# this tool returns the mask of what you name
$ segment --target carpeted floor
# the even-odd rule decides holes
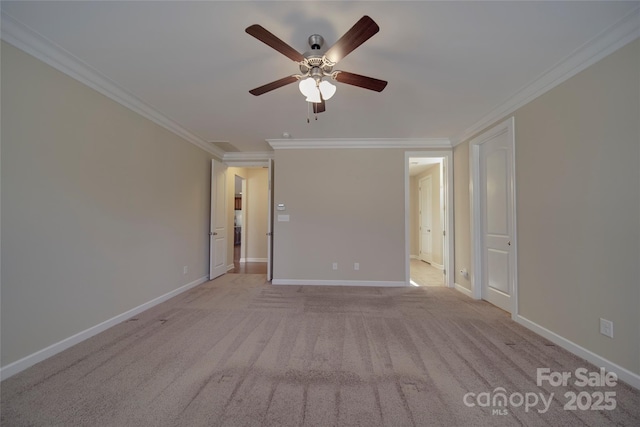
[[[507,314],[487,303],[472,300],[451,289],[437,287],[383,288],[272,286],[264,282],[264,275],[226,274],[147,311],[2,382],[1,421],[2,426],[388,426],[493,426],[528,425],[575,426],[640,425],[640,393],[620,382],[614,387],[578,387],[572,377],[567,386],[536,385],[536,368],[575,373],[577,368],[598,369],[512,322]],[[616,407],[611,410],[563,409],[571,396],[564,393],[581,393],[578,404],[585,409],[588,403]],[[605,391],[611,393],[605,402],[596,402]],[[507,397],[506,406],[501,406],[500,392]]]

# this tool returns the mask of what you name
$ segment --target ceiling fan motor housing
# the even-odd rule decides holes
[[[334,64],[329,62],[324,55],[324,49],[321,48],[324,44],[324,38],[320,35],[314,34],[307,39],[312,51],[304,52],[304,61],[300,63],[300,70],[303,75],[313,77],[317,80],[321,79],[324,76],[331,76]]]
[[[312,50],[320,50],[324,43],[324,40],[322,36],[317,34],[314,34],[309,37],[308,42]]]

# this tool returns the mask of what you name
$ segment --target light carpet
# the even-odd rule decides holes
[[[178,296],[81,343],[1,383],[1,425],[6,426],[441,426],[493,426],[528,425],[575,426],[640,425],[640,393],[621,382],[613,387],[577,387],[572,379],[566,386],[536,385],[537,367],[560,372],[574,372],[578,367],[597,372],[597,368],[511,321],[507,314],[484,301],[475,301],[449,288],[397,288],[273,286],[265,282],[264,275],[228,274]],[[566,393],[587,393],[591,404],[603,392],[614,392],[615,410],[565,409]],[[551,402],[546,410],[542,402],[528,408],[518,395],[532,403],[534,394]],[[485,404],[503,391],[508,401]],[[587,396],[583,394],[580,403],[585,408]]]

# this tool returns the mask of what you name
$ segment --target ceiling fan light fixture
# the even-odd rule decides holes
[[[300,92],[306,97],[310,97],[316,90],[317,92],[316,84],[315,80],[313,78],[309,77],[304,79],[300,80],[299,85]]]
[[[380,28],[370,17],[365,15],[359,20],[328,49],[323,51],[324,38],[317,34],[311,35],[308,40],[311,50],[302,54],[295,49],[261,26],[257,24],[246,27],[245,32],[297,63],[300,73],[288,76],[248,91],[255,97],[290,84],[299,81],[299,89],[309,103],[313,103],[314,114],[326,111],[325,101],[333,97],[337,89],[329,80],[331,79],[346,84],[378,92],[382,91],[387,85],[386,81],[377,79],[340,70],[334,70],[334,66],[345,57],[377,33]]]
[[[315,88],[312,93],[309,94],[306,99],[307,102],[319,103],[323,101],[322,100],[320,95],[320,91],[316,88]]]
[[[327,100],[328,100],[335,94],[336,90],[336,86],[329,82],[330,81],[322,80],[319,85],[319,89],[322,95],[322,99]]]
[[[319,103],[322,102],[321,93],[318,87],[314,78],[310,77],[301,80],[299,84],[299,88],[302,94],[306,97],[306,101],[309,102]]]

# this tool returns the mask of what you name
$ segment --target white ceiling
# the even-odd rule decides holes
[[[327,2],[323,1],[147,2],[19,2],[1,1],[3,15],[43,36],[105,78],[197,138],[215,143],[227,151],[263,151],[272,149],[264,140],[281,138],[284,131],[294,138],[448,138],[455,141],[486,116],[575,53],[579,49],[637,8],[639,2],[482,2]],[[337,95],[327,102],[327,111],[307,124],[307,106],[295,83],[255,98],[247,90],[298,72],[296,63],[243,32],[247,26],[258,23],[301,52],[308,51],[307,36],[321,33],[329,47],[363,15],[370,15],[378,24],[381,31],[340,62],[336,68],[389,81],[388,87],[380,93],[338,83]]]
[[[409,176],[416,176],[424,172],[434,165],[439,163],[444,159],[437,157],[409,157]]]

